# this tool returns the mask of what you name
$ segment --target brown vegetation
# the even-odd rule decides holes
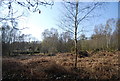
[[[109,52],[99,52],[95,54],[91,54],[93,55],[89,57],[79,58],[78,59],[78,68],[76,69],[73,68],[74,64],[73,66],[75,59],[74,61],[75,55],[73,54],[68,54],[70,53],[64,54],[56,54],[56,56],[44,56],[36,55],[32,56],[28,55],[12,57],[3,57],[3,79],[14,79],[18,80],[35,79],[40,79],[47,80],[51,79],[58,80],[56,79],[63,80],[67,80],[71,79],[72,80],[77,79],[75,80],[84,79],[116,79],[116,80],[120,78],[118,75],[118,71],[120,68],[120,66],[118,62],[118,56],[120,53],[120,52],[113,52],[115,53]]]

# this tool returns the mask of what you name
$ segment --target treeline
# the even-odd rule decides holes
[[[116,20],[112,18],[112,19],[107,20],[105,24],[96,25],[94,28],[94,32],[90,38],[86,37],[85,34],[81,34],[79,37],[77,42],[78,52],[81,50],[91,50],[89,51],[97,49],[102,50],[106,50],[110,51],[114,50],[118,50],[119,46],[118,37],[119,39],[118,35],[119,37],[118,29],[119,31],[119,25],[120,21],[118,20]],[[42,52],[52,53],[55,52],[73,52],[74,54],[74,44],[73,35],[69,32],[63,32],[59,35],[57,31],[58,30],[53,28],[49,30],[47,28],[43,33],[43,41],[41,43],[42,48],[41,49]]]
[[[81,48],[85,50],[99,49],[104,50],[110,50],[108,51],[113,50],[118,50],[119,46],[119,42],[118,41],[119,37],[118,37],[120,34],[118,32],[120,26],[117,25],[120,23],[120,21],[118,20],[116,20],[112,18],[112,19],[107,20],[106,24],[100,24],[95,26],[94,29],[94,33],[89,40],[85,40],[85,38],[84,40],[85,36],[82,37],[84,37],[82,41],[81,39],[81,45],[82,47]]]
[[[59,34],[57,29],[53,28],[44,30],[43,34],[42,32],[43,39],[40,43],[40,41],[26,41],[26,39],[30,39],[31,37],[27,35],[21,34],[18,33],[18,31],[12,30],[8,25],[4,25],[4,27],[2,27],[2,51],[3,55],[11,55],[15,53],[16,54],[20,53],[23,54],[28,53],[32,54],[37,53],[52,53],[50,54],[57,53],[61,53],[70,52],[74,53],[74,43],[73,36],[70,32],[66,31]],[[110,19],[104,24],[96,25],[94,28],[94,34],[89,38],[86,37],[85,34],[81,34],[79,40],[77,42],[78,51],[83,50],[93,50],[97,49],[102,50],[110,50],[108,51],[114,50],[118,50],[119,44],[118,40],[119,36],[118,29],[119,31],[119,20],[111,19]]]

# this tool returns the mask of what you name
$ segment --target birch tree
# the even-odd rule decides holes
[[[106,25],[104,31],[106,38],[106,47],[108,50],[110,43],[111,36],[112,28],[113,24],[114,26],[115,20],[113,18],[108,20],[107,19]]]
[[[120,20],[119,18],[116,24],[117,26],[117,30],[118,40],[118,49],[120,52]]]

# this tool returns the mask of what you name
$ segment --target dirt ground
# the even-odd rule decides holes
[[[103,52],[99,51],[99,52],[93,54],[88,57],[80,58],[78,58],[78,67],[79,68],[75,69],[74,68],[75,55],[70,53],[64,53],[56,54],[55,56],[39,55],[21,55],[13,57],[3,57],[2,60],[2,72],[3,80],[8,79],[13,79],[17,81],[23,81],[29,79],[36,79],[40,81],[43,80],[59,80],[64,81],[62,80],[68,81],[72,80],[73,81],[83,79],[92,80],[90,79],[105,80],[107,79],[112,80],[116,80],[120,79],[119,72],[120,74],[119,68],[120,70],[120,65],[119,63],[118,56],[120,53],[120,52]]]

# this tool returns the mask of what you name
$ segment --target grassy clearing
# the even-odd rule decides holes
[[[69,79],[73,80],[84,79],[102,79],[100,80],[109,79],[120,79],[119,75],[118,77],[118,72],[120,68],[120,64],[118,62],[118,56],[120,53],[120,52],[98,52],[98,53],[91,55],[93,56],[82,58],[78,58],[78,69],[74,69],[73,67],[74,65],[74,61],[75,55],[70,53],[60,54],[56,54],[56,56],[37,55],[32,55],[34,56],[28,55],[24,55],[13,57],[3,57],[3,79],[19,79],[23,80],[28,79],[41,79],[46,80],[51,79],[58,80],[56,79],[63,80],[63,79],[69,81]]]

